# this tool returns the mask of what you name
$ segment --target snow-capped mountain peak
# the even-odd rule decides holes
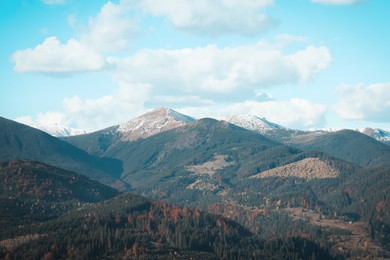
[[[277,124],[268,121],[267,119],[258,117],[253,115],[247,115],[243,114],[245,115],[235,115],[224,118],[222,119],[225,121],[243,128],[261,133],[263,134],[273,130],[280,129],[285,129],[285,128]]]
[[[48,133],[53,136],[58,137],[66,137],[80,135],[88,133],[84,130],[73,128],[56,124],[52,124],[50,125],[43,125],[39,126],[39,129]]]
[[[169,108],[163,107],[151,111],[133,119],[125,123],[120,125],[117,130],[119,132],[123,135],[123,139],[131,141],[140,138],[146,138],[155,134],[178,127],[182,126],[190,122],[196,121],[191,117],[182,114]]]
[[[365,127],[367,128],[359,129],[356,130],[367,135],[379,141],[386,142],[390,142],[390,132],[383,130],[384,129]]]
[[[18,122],[43,131],[55,137],[66,137],[87,134],[87,131],[62,125],[63,124],[53,123],[49,123],[35,122],[31,120],[25,120],[22,118],[20,119],[16,119],[14,120]]]

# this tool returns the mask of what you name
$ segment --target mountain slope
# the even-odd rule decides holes
[[[264,156],[269,153],[278,153],[279,157],[277,160],[283,160],[284,155],[285,157],[298,152],[268,139],[261,135],[230,124],[226,122],[212,119],[202,119],[185,126],[160,133],[143,140],[139,140],[134,142],[124,142],[118,143],[108,149],[105,155],[111,157],[116,158],[123,161],[124,169],[123,178],[136,186],[134,180],[143,178],[147,181],[143,176],[146,174],[151,177],[162,178],[177,170],[186,171],[186,167],[192,165],[205,162],[213,159],[216,154],[231,156],[232,155],[237,156],[236,160],[244,159],[249,161],[255,152],[263,152]],[[275,158],[264,158],[261,164],[255,166],[248,162],[246,165],[246,170],[239,169],[237,174],[242,176],[251,174],[248,168],[254,167],[259,168],[268,168]],[[237,167],[239,162],[237,161],[234,166]]]
[[[225,122],[212,119],[202,119],[193,123],[158,134],[145,139],[132,142],[121,142],[107,150],[106,155],[123,161],[124,172],[122,178],[131,185],[133,191],[156,199],[160,199],[189,206],[199,207],[205,209],[212,204],[227,201],[235,203],[245,197],[259,197],[257,188],[268,182],[252,179],[248,182],[248,177],[279,167],[311,158],[313,163],[319,165],[305,164],[308,174],[308,179],[315,179],[313,169],[317,169],[326,164],[339,174],[330,176],[336,184],[340,179],[353,172],[354,166],[319,152],[303,152],[271,140],[262,135]],[[264,187],[264,196],[270,192],[269,188]],[[277,185],[289,185],[289,182],[282,181]],[[264,200],[257,200],[256,205],[261,205]],[[241,186],[241,182],[246,184]]]
[[[75,146],[76,147],[85,151],[92,155],[99,156],[103,156],[107,149],[121,139],[122,135],[121,133],[117,131],[119,126],[114,126],[94,132],[83,135],[73,136],[66,137],[61,139]]]
[[[363,134],[356,131],[348,130],[343,130],[335,132],[327,133],[319,135],[314,138],[297,140],[292,141],[294,145],[303,150],[314,150],[323,152],[335,157],[340,158],[349,162],[362,166],[367,166],[390,165],[390,147]]]
[[[118,188],[124,187],[119,180],[122,170],[121,162],[117,160],[92,156],[85,152],[64,141],[58,139],[44,132],[4,118],[0,118],[0,161],[19,160],[19,159],[26,160],[39,161],[65,169],[86,175],[91,178]]]
[[[0,212],[0,226],[6,230],[12,225],[20,225],[32,222],[38,220],[45,220],[57,217],[73,207],[78,203],[86,203],[95,202],[111,198],[120,195],[118,191],[102,184],[96,181],[91,180],[85,176],[72,172],[67,171],[38,162],[24,161],[12,161],[4,163],[0,163],[0,204],[2,209]]]

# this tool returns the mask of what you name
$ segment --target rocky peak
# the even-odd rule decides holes
[[[196,121],[195,119],[190,117],[168,108],[164,107],[162,108],[155,109],[131,120],[119,126],[117,130],[119,132],[123,135],[123,140],[131,141],[136,140],[139,138],[146,138],[161,132],[185,125],[190,122]]]

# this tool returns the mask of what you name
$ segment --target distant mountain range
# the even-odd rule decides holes
[[[117,131],[122,133],[122,139],[133,140],[139,138],[145,138],[160,132],[184,125],[197,120],[195,118],[179,113],[169,108],[164,107],[153,110],[115,127]],[[220,119],[249,130],[255,131],[264,134],[277,130],[281,131],[285,130],[300,133],[317,133],[315,134],[330,132],[334,132],[344,130],[340,128],[327,128],[316,130],[304,131],[289,129],[285,127],[269,121],[265,118],[260,118],[254,115],[243,114],[239,115],[234,115],[225,117]],[[67,137],[87,134],[87,131],[56,124],[41,124],[34,127],[48,133],[53,136],[58,137]],[[384,129],[365,127],[367,128],[349,129],[363,133],[377,140],[386,144],[390,144],[390,132]]]
[[[308,131],[292,130],[268,121],[266,119],[248,115],[236,115],[225,118],[219,122],[228,122],[241,128],[255,132],[267,137],[271,140],[307,151],[319,151],[344,160],[361,166],[374,165],[390,165],[390,146],[381,143],[371,138],[367,137],[368,132],[364,135],[359,132],[350,130],[328,131]],[[118,147],[125,145],[129,142],[141,139],[146,139],[169,130],[176,129],[185,129],[185,126],[196,125],[198,121],[203,123],[204,119],[196,121],[195,119],[167,108],[160,108],[147,113],[129,121],[121,125],[115,126],[89,134],[65,138],[66,141],[91,154],[98,156],[104,156],[118,158],[115,153],[118,153]],[[360,146],[364,146],[367,149],[356,149]],[[128,147],[123,150],[129,151]],[[217,123],[219,121],[215,120],[213,122]],[[382,141],[387,140],[382,137]],[[373,152],[367,152],[368,149]],[[349,151],[353,148],[353,152]],[[374,131],[372,133],[378,133]]]

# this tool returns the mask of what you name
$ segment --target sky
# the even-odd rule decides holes
[[[0,116],[34,126],[56,124],[91,131],[123,123],[154,108],[167,107],[196,118],[209,117],[220,118],[236,114],[252,114],[290,128],[301,129],[375,127],[390,130],[390,15],[390,1],[384,0],[122,0],[115,1],[46,0],[0,0],[0,29],[3,34],[0,47]]]

